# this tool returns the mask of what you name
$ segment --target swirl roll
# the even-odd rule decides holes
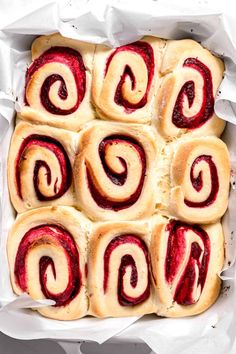
[[[147,224],[139,222],[118,222],[120,223],[107,222],[94,227],[90,240],[89,256],[88,261],[88,287],[90,299],[90,306],[89,313],[97,317],[118,317],[139,315],[154,312],[154,307],[150,271],[150,260],[149,253],[150,233]]]
[[[16,127],[15,131],[12,138],[11,145],[8,157],[8,182],[11,199],[13,206],[19,213],[37,207],[49,205],[74,205],[74,197],[72,175],[72,168],[77,148],[78,140],[77,134],[63,130],[45,126],[34,126],[25,122],[20,122]]]
[[[7,248],[11,279],[13,289],[16,294],[27,293],[35,300],[50,299],[55,301],[55,305],[39,308],[38,311],[44,316],[55,319],[62,320],[72,320],[85,316],[88,308],[88,302],[86,294],[86,281],[85,266],[87,257],[86,236],[86,230],[88,227],[88,222],[82,214],[70,207],[44,207],[21,214],[17,219],[9,235]]]
[[[152,214],[155,208],[156,185],[152,181],[156,174],[155,168],[158,161],[160,149],[162,145],[162,140],[156,135],[155,130],[149,127],[141,128],[136,125],[130,125],[128,129],[126,124],[104,123],[94,123],[81,134],[79,149],[79,154],[76,156],[74,170],[74,180],[78,207],[82,209],[88,216],[94,220],[126,220],[135,219],[148,216]]]
[[[211,306],[216,300],[219,294],[221,281],[218,275],[223,268],[224,256],[224,240],[222,228],[220,223],[209,225],[190,225],[177,220],[171,220],[167,222],[165,221],[156,224],[153,230],[151,245],[151,256],[152,266],[156,287],[156,298],[158,306],[157,315],[169,317],[178,317],[189,316],[201,313]]]
[[[153,37],[144,37],[142,40],[113,49],[103,46],[97,46],[95,54],[93,73],[92,94],[92,98],[98,114],[101,118],[117,121],[135,123],[144,123],[150,121],[153,115],[152,108],[154,90],[159,81],[159,71],[164,41]]]
[[[95,47],[94,45],[63,37],[59,33],[48,36],[42,36],[37,38],[32,45],[32,63],[29,67],[26,74],[25,93],[25,105],[22,109],[21,114],[22,119],[37,123],[46,124],[57,127],[76,131],[80,130],[84,123],[94,118],[94,114],[90,103],[91,81],[91,74],[93,58]]]
[[[184,133],[189,133],[200,136],[207,135],[213,135],[220,136],[225,126],[225,122],[216,116],[214,112],[214,101],[217,90],[223,78],[224,66],[222,61],[213,55],[199,44],[192,40],[187,39],[176,41],[167,41],[166,48],[163,57],[161,68],[161,74],[163,77],[161,85],[157,92],[156,109],[156,123],[158,128],[163,135],[169,139],[177,137]]]
[[[215,137],[203,137],[201,138],[184,139],[172,144],[172,152],[170,155],[170,183],[169,204],[167,208],[170,215],[174,216],[182,220],[192,223],[211,223],[216,221],[221,218],[227,209],[228,201],[230,174],[230,165],[229,154],[226,146],[223,141]]]

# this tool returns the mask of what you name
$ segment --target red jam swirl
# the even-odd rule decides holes
[[[197,301],[193,295],[195,282],[203,290],[208,270],[208,266],[210,257],[210,240],[208,234],[201,227],[194,225],[189,225],[179,221],[173,220],[166,226],[166,230],[168,233],[168,242],[165,266],[165,277],[167,282],[171,285],[175,279],[182,266],[182,262],[186,256],[188,240],[188,231],[191,230],[199,239],[204,246],[203,250],[198,242],[192,242],[189,257],[186,265],[182,272],[176,287],[173,299],[176,302],[181,305],[189,305],[193,304]],[[198,268],[198,272],[196,272],[196,267]]]
[[[140,160],[141,175],[139,183],[134,193],[129,196],[123,201],[117,201],[111,200],[107,197],[103,196],[100,192],[93,178],[93,174],[88,165],[86,169],[87,173],[87,177],[88,185],[90,192],[94,200],[99,207],[106,209],[117,211],[127,208],[131,206],[136,203],[139,198],[142,191],[145,177],[146,169],[146,159],[145,152],[142,146],[134,139],[128,136],[118,135],[111,135],[102,140],[99,146],[99,154],[102,166],[108,178],[112,181],[115,186],[120,187],[125,184],[127,177],[128,170],[126,161],[122,157],[116,156],[120,160],[123,167],[123,172],[119,173],[111,169],[107,163],[106,156],[108,149],[114,144],[127,144],[132,146],[136,150]]]
[[[67,115],[72,113],[76,111],[83,100],[85,94],[86,88],[86,69],[84,65],[82,57],[79,52],[71,48],[57,46],[59,47],[53,47],[47,50],[32,63],[28,69],[26,75],[26,89],[31,79],[35,72],[39,70],[45,65],[51,63],[57,63],[65,65],[68,67],[73,75],[74,79],[77,89],[77,100],[74,106],[69,109],[62,109],[54,105],[51,101],[49,96],[49,92],[51,87],[56,81],[60,81],[60,86],[58,91],[58,95],[61,100],[66,100],[68,96],[68,92],[64,78],[60,75],[56,73],[48,76],[45,80],[41,88],[40,96],[41,102],[43,106],[49,113],[57,115]],[[29,105],[26,98],[25,97],[26,104]]]
[[[135,235],[121,235],[116,237],[110,242],[106,248],[104,255],[104,280],[103,285],[104,293],[106,293],[108,288],[109,273],[110,265],[110,259],[113,251],[118,247],[125,244],[135,245],[141,249],[146,259],[146,263],[139,266],[148,268],[147,285],[143,292],[137,297],[132,297],[127,294],[124,287],[124,281],[123,279],[126,273],[126,268],[131,267],[130,285],[135,288],[140,280],[138,277],[137,265],[133,256],[129,254],[125,254],[121,259],[120,264],[118,271],[118,286],[117,293],[119,304],[122,306],[133,306],[141,303],[148,299],[150,294],[150,284],[149,261],[149,256],[148,249],[144,241]]]
[[[15,176],[17,192],[18,196],[23,199],[21,188],[21,165],[27,157],[27,151],[30,147],[34,145],[40,148],[45,148],[51,151],[56,157],[60,166],[61,178],[61,182],[59,186],[57,178],[54,184],[54,196],[44,196],[41,192],[39,188],[39,172],[41,168],[45,169],[46,173],[46,178],[48,186],[51,184],[52,180],[51,174],[51,170],[49,166],[46,161],[41,160],[37,160],[35,164],[33,175],[33,181],[35,192],[39,201],[49,201],[54,200],[61,197],[69,188],[72,182],[72,170],[69,158],[62,144],[55,139],[49,136],[40,135],[36,134],[32,134],[25,138],[22,143],[15,161]]]
[[[184,84],[179,93],[176,101],[172,116],[172,121],[175,126],[179,128],[186,129],[195,129],[200,127],[210,119],[214,112],[214,100],[212,78],[211,72],[206,65],[196,58],[189,58],[184,61],[183,66],[191,68],[199,72],[202,77],[203,81],[202,104],[200,110],[194,115],[190,117],[186,117],[183,112],[183,103],[185,96],[187,98],[190,109],[194,101],[195,95],[195,85],[193,81],[188,81]]]
[[[57,276],[55,266],[52,258],[47,255],[41,257],[39,264],[39,280],[42,292],[46,299],[54,300],[56,304],[54,306],[58,307],[67,305],[79,294],[81,286],[81,276],[78,250],[75,242],[71,234],[60,226],[56,225],[39,225],[27,231],[21,241],[17,251],[14,270],[16,284],[20,287],[23,292],[28,292],[28,281],[27,260],[30,253],[33,249],[46,245],[47,249],[49,245],[62,249],[66,257],[68,268],[68,281],[66,289],[63,292],[55,294],[48,290],[47,285],[47,272],[50,267],[55,280]]]
[[[146,89],[145,93],[138,103],[131,103],[123,96],[122,92],[122,88],[127,79],[129,79],[131,83],[131,89],[135,90],[137,85],[134,73],[133,74],[132,68],[128,65],[124,65],[124,69],[122,74],[121,74],[119,83],[116,89],[114,100],[116,104],[124,107],[126,112],[127,113],[131,113],[135,110],[141,108],[145,106],[147,102],[149,92],[152,82],[154,74],[154,66],[155,68],[154,59],[154,53],[152,48],[150,44],[145,42],[139,41],[134,43],[127,45],[122,46],[118,48],[112,53],[108,59],[106,64],[105,75],[106,76],[110,65],[114,57],[120,52],[125,51],[135,53],[141,57],[144,62],[146,66],[148,77]]]
[[[197,192],[200,192],[203,186],[203,184],[202,171],[200,171],[197,177],[194,177],[194,170],[197,164],[203,161],[208,164],[209,170],[210,170],[211,186],[211,190],[206,200],[199,202],[195,202],[185,199],[184,200],[185,204],[190,207],[195,208],[202,208],[210,206],[216,199],[219,189],[219,182],[217,170],[216,166],[212,159],[212,156],[208,155],[201,155],[195,159],[191,167],[190,176],[191,182],[194,188]]]

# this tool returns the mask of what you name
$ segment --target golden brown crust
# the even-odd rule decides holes
[[[123,257],[129,255],[135,262],[135,267],[137,270],[137,285],[133,288],[131,287],[130,268],[126,266],[126,272],[123,281],[123,291],[127,296],[136,297],[140,296],[146,288],[148,283],[148,271],[144,254],[142,250],[136,245],[131,243],[121,244],[112,251],[110,262],[108,277],[108,287],[106,291],[104,289],[104,253],[108,246],[116,237],[133,235],[146,244],[147,249],[149,248],[150,238],[150,230],[147,222],[106,222],[94,226],[93,231],[90,237],[89,246],[88,269],[88,288],[90,303],[89,314],[100,318],[107,317],[112,317],[135,316],[154,312],[156,311],[153,295],[153,288],[151,283],[150,295],[143,301],[138,304],[132,306],[122,305],[119,302],[118,295],[119,291],[118,284],[118,280],[119,268],[123,261]]]
[[[166,177],[165,191],[169,196],[166,201],[166,205],[162,204],[163,211],[179,219],[192,223],[204,223],[206,224],[215,222],[221,218],[227,209],[228,201],[230,173],[230,162],[228,150],[224,142],[216,137],[207,137],[197,138],[191,138],[180,139],[168,146],[166,159],[169,160],[169,177]],[[195,185],[199,182],[199,187]]]
[[[166,45],[161,67],[161,71],[162,79],[160,87],[157,92],[156,105],[155,103],[156,110],[155,123],[159,131],[169,140],[187,133],[196,136],[202,136],[213,135],[220,136],[223,131],[226,123],[214,114],[203,124],[198,127],[193,129],[189,128],[178,128],[172,120],[173,112],[177,98],[184,85],[191,80],[194,84],[194,90],[195,94],[193,103],[187,105],[187,99],[182,103],[184,108],[183,110],[186,117],[191,117],[199,112],[202,104],[202,76],[194,69],[182,66],[187,58],[195,58],[202,62],[210,71],[212,79],[213,93],[214,97],[223,77],[224,67],[223,61],[214,56],[195,41],[189,40],[177,40],[179,41],[169,40]]]
[[[57,47],[59,46],[68,47],[79,51],[81,45],[82,49],[82,54],[86,56],[90,56],[90,54],[91,50],[95,51],[95,46],[90,43],[84,42],[66,37],[64,37],[58,33],[53,33],[55,34],[41,36],[35,39],[31,47],[32,56],[32,60],[34,60],[40,56],[44,52],[52,47]]]
[[[141,127],[137,125],[129,125],[128,130],[126,124],[122,124],[96,122],[91,124],[90,127],[82,132],[79,147],[80,152],[76,157],[74,168],[74,173],[75,187],[78,206],[93,220],[126,220],[142,218],[150,216],[154,212],[155,204],[155,195],[161,191],[156,191],[156,185],[151,181],[156,179],[156,164],[158,164],[159,154],[163,143],[161,138],[155,132],[155,130],[149,127]],[[106,198],[107,202],[121,203],[125,200],[127,200],[137,191],[142,175],[142,158],[140,154],[140,149],[143,149],[146,161],[146,170],[144,180],[140,194],[136,201],[131,203],[128,207],[115,210],[108,207],[104,207],[95,200],[88,183],[88,170],[94,185],[102,198]],[[127,178],[119,185],[112,181],[107,174],[100,157],[99,152],[100,147],[104,142],[107,137],[111,137],[111,143],[106,147],[105,154],[105,162],[109,169],[118,175],[124,171],[124,162],[127,167]],[[139,146],[139,148],[134,147],[133,143],[125,140],[124,137],[136,142]],[[115,137],[120,137],[117,141]],[[125,161],[121,164],[120,160]]]
[[[15,262],[18,249],[23,238],[29,230],[41,225],[48,225],[53,228],[56,225],[69,232],[77,246],[79,255],[79,263],[81,275],[81,287],[78,295],[66,305],[57,307],[51,306],[37,309],[43,316],[60,320],[70,320],[77,319],[86,315],[88,307],[88,301],[86,293],[86,286],[85,265],[87,258],[87,234],[90,228],[88,220],[80,213],[72,207],[59,207],[45,207],[26,212],[17,217],[15,224],[13,226],[8,238],[7,251],[11,277],[12,286],[15,293],[19,295],[23,292],[16,280],[15,275]],[[41,236],[41,241],[32,245],[28,252],[26,263],[28,293],[34,300],[44,299],[45,297],[40,286],[39,277],[40,270],[39,263],[44,256],[51,258],[55,267],[56,279],[51,276],[50,267],[47,270],[47,288],[54,293],[60,293],[64,291],[67,286],[68,276],[68,262],[60,247],[56,240],[52,243],[45,241],[47,234]]]
[[[131,105],[140,101],[145,95],[148,79],[148,72],[144,58],[133,50],[121,51],[113,57],[105,74],[109,57],[117,50],[100,45],[94,45],[63,37],[59,34],[38,37],[32,44],[32,61],[38,58],[51,47],[70,47],[81,54],[86,70],[86,91],[84,99],[75,112],[65,115],[48,113],[42,104],[40,91],[47,77],[57,74],[64,79],[68,94],[65,100],[59,95],[59,80],[50,85],[49,97],[54,106],[64,110],[72,108],[77,98],[76,84],[69,66],[62,63],[50,62],[34,73],[26,86],[26,96],[29,106],[24,106],[17,119],[18,123],[11,144],[8,162],[8,184],[13,205],[19,213],[31,208],[44,207],[26,212],[18,216],[8,238],[8,255],[13,291],[21,295],[22,290],[16,280],[14,270],[16,255],[20,243],[27,231],[41,224],[55,224],[69,231],[78,247],[82,278],[81,292],[67,305],[37,309],[43,316],[61,320],[77,319],[88,314],[99,317],[137,316],[153,312],[166,317],[188,316],[200,313],[213,304],[219,294],[221,282],[217,274],[222,268],[224,256],[223,234],[220,223],[209,225],[219,219],[227,209],[230,167],[228,152],[225,144],[214,136],[222,133],[225,123],[214,114],[207,122],[195,129],[176,127],[172,121],[173,110],[178,96],[186,82],[192,81],[194,86],[193,103],[186,92],[182,97],[183,115],[190,117],[197,115],[202,104],[203,80],[198,71],[183,65],[187,58],[197,58],[209,69],[212,81],[214,97],[222,78],[224,67],[223,62],[193,40],[167,41],[154,37],[144,37],[141,41],[149,44],[154,52],[154,75],[146,101],[142,108],[129,109],[114,99],[123,74],[124,81],[121,88],[122,97]],[[193,305],[180,305],[173,300],[176,284],[167,282],[165,276],[165,259],[167,251],[168,234],[166,227],[170,217],[191,223],[202,223],[201,227],[210,237],[210,259],[206,282],[198,299],[198,286],[192,291],[197,300]],[[64,148],[72,166],[74,184],[58,199],[47,201],[38,201],[34,188],[34,167],[38,161],[46,161],[52,173],[50,184],[47,168],[41,167],[37,178],[41,192],[47,196],[53,195],[53,187],[60,182],[61,170],[56,156],[48,149],[33,145],[23,153],[20,163],[20,179],[23,198],[19,197],[16,184],[15,162],[21,143],[30,134],[47,135],[57,140]],[[55,263],[56,279],[51,266],[47,266],[46,275],[49,291],[60,293],[66,288],[68,276],[68,259],[58,245],[40,240],[34,244],[27,259],[28,275],[28,292],[33,299],[45,299],[39,279],[41,257],[51,257]],[[204,161],[196,164],[192,179],[203,186],[197,191],[190,178],[190,169],[194,161],[201,155],[210,156],[217,170],[220,185],[216,200],[206,208],[193,208],[185,205],[185,199],[195,202],[203,201],[208,197],[212,182],[209,167]],[[149,262],[138,241],[118,244],[111,252],[107,288],[104,288],[104,255],[107,248],[117,236],[132,235],[146,245]],[[150,294],[146,300],[130,306],[129,299],[138,298],[147,286],[148,272],[150,277]],[[202,243],[192,231],[188,231],[186,238],[187,250],[195,242],[201,249]],[[147,165],[143,184],[136,201],[134,197],[139,187],[143,165]],[[70,205],[75,205],[98,224],[90,222]],[[132,279],[133,266],[137,270],[137,285]],[[106,122],[96,119],[91,100],[98,116]],[[129,259],[123,260],[127,255],[134,260],[134,266]],[[123,282],[123,294],[118,279]],[[78,134],[67,130],[80,131]],[[30,124],[19,119],[34,123]],[[166,144],[160,134],[165,138]]]
[[[175,151],[171,169],[171,174],[174,184],[178,185],[183,183],[184,177],[182,172],[183,168],[183,164],[186,164],[186,162],[196,147],[197,149],[199,145],[203,145],[206,150],[216,150],[218,155],[220,155],[221,159],[221,165],[222,171],[225,171],[227,177],[229,174],[230,166],[229,155],[227,147],[225,143],[221,140],[214,137],[208,137],[206,138],[197,138],[191,139],[191,141],[187,140],[186,143],[180,143],[177,150]],[[228,177],[227,180],[228,182]]]
[[[77,98],[77,88],[73,74],[70,70],[69,66],[60,62],[54,62],[46,63],[37,70],[32,76],[26,87],[26,97],[28,105],[23,107],[21,111],[21,118],[36,124],[45,124],[64,129],[79,131],[87,121],[94,119],[94,113],[90,102],[91,80],[91,74],[95,45],[72,39],[65,38],[57,33],[47,36],[42,36],[36,39],[32,45],[32,59],[33,61],[49,49],[53,47],[60,47],[71,48],[78,52],[81,56],[85,67],[86,83],[85,95],[77,109],[70,113],[64,115],[49,112],[43,105],[41,101],[40,94],[42,86],[47,78],[53,75],[58,75],[64,79],[67,91],[67,98],[62,100],[58,94],[58,80],[50,86],[49,99],[53,105],[62,109],[71,109],[76,104]]]
[[[60,188],[62,176],[59,158],[50,148],[42,147],[39,142],[28,146],[22,151],[20,150],[27,138],[33,135],[38,135],[39,137],[48,138],[55,149],[58,143],[62,146],[65,152],[65,158],[69,160],[72,168],[77,150],[78,140],[78,136],[74,133],[59,129],[46,126],[37,126],[24,122],[18,122],[12,138],[8,158],[8,185],[12,203],[15,209],[19,212],[23,212],[29,209],[50,205],[75,205],[73,182],[62,196],[57,197],[59,188],[56,193],[55,187]],[[37,184],[42,195],[45,196],[45,200],[39,200],[34,186],[35,178],[35,168],[39,165],[39,161],[46,163],[51,174],[51,179],[50,183],[47,182],[48,176],[45,172],[44,167],[40,168],[37,176]],[[16,177],[18,168],[19,174],[22,197],[19,196]],[[20,160],[17,167],[17,161],[20,152]],[[57,151],[63,152],[61,146]],[[50,201],[50,197],[56,198]],[[69,173],[68,169],[66,172]],[[52,144],[52,139],[54,139]]]
[[[212,225],[201,225],[200,227],[208,234],[210,241],[210,253],[208,271],[204,286],[199,297],[195,303],[191,305],[181,305],[174,301],[173,298],[176,286],[175,280],[169,285],[166,279],[165,272],[168,237],[169,232],[165,229],[168,222],[157,224],[153,229],[151,244],[150,248],[151,252],[152,267],[154,275],[157,280],[156,285],[157,314],[162,316],[171,317],[179,317],[196,315],[204,311],[213,305],[219,295],[221,282],[219,274],[222,269],[224,260],[224,238],[221,224],[217,223]],[[186,242],[197,242],[197,239],[189,240],[194,237],[189,233],[186,238]],[[182,273],[178,274],[178,278],[181,277]]]
[[[124,97],[129,103],[136,104],[145,96],[148,77],[147,67],[141,55],[139,55],[131,50],[127,51],[122,51],[114,55],[112,60],[109,65],[105,78],[104,75],[107,65],[107,61],[116,50],[103,46],[96,46],[93,72],[92,95],[92,99],[99,117],[110,120],[133,123],[142,123],[149,122],[153,115],[153,111],[152,106],[154,93],[159,84],[159,70],[161,61],[162,53],[165,43],[163,40],[153,37],[145,37],[140,41],[147,43],[152,47],[154,55],[154,76],[149,91],[146,104],[140,108],[132,109],[134,110],[126,110],[122,104],[118,104],[114,101],[117,88],[120,81],[120,78],[124,71],[127,65],[132,71],[136,81],[135,89],[130,87],[130,80],[126,78],[125,82],[122,86],[122,93]]]

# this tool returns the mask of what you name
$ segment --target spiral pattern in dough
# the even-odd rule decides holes
[[[169,212],[173,215],[187,222],[208,223],[213,222],[220,218],[225,212],[228,202],[229,183],[230,173],[230,165],[229,156],[226,145],[219,139],[215,137],[207,137],[203,138],[194,138],[190,140],[185,140],[173,145],[173,157],[171,162],[170,177],[171,188],[170,191],[170,199]]]
[[[8,183],[12,202],[16,210],[20,212],[36,207],[50,205],[73,205],[72,165],[76,151],[76,144],[77,136],[73,133],[50,127],[42,126],[34,126],[25,122],[20,122],[17,126],[13,135],[8,160]]]
[[[151,37],[145,37],[141,40],[130,44],[124,45],[116,49],[112,49],[102,46],[98,46],[95,53],[92,90],[92,96],[98,115],[106,119],[124,122],[131,122],[144,123],[150,121],[152,117],[152,113],[153,91],[159,79],[159,68],[161,60],[161,50],[164,42],[159,39]]]
[[[74,176],[76,193],[78,206],[82,208],[90,217],[96,220],[112,220],[117,219],[122,220],[140,217],[142,215],[150,215],[154,207],[155,199],[154,193],[155,185],[151,183],[151,179],[154,174],[154,165],[157,161],[158,155],[158,150],[152,129],[141,130],[138,126],[130,126],[128,131],[124,125],[100,123],[102,124],[95,124],[84,132],[80,141],[79,152],[75,161]]]
[[[46,36],[40,36],[32,43],[32,62],[26,73],[25,84],[25,103],[20,112],[21,118],[29,122],[45,124],[56,127],[75,131],[79,131],[86,122],[94,118],[94,114],[91,103],[91,73],[95,46],[91,44],[72,39],[62,37],[59,33]]]
[[[170,287],[173,294],[173,300],[182,305],[191,305],[198,301],[205,283],[209,260],[211,251],[209,238],[206,232],[198,226],[191,226],[177,221],[173,221],[167,225],[167,231],[169,234],[165,267],[165,274],[166,280]]]
[[[105,295],[108,291],[108,283],[115,280],[110,278],[110,270],[111,264],[114,264],[113,257],[120,257],[120,264],[117,270],[118,284],[117,293],[119,304],[123,306],[132,306],[143,302],[149,297],[150,293],[149,267],[148,250],[146,245],[141,239],[134,235],[121,235],[115,237],[108,245],[104,253],[104,283],[103,288]],[[140,253],[138,263],[135,255],[139,252]],[[142,271],[140,274],[138,264],[140,262]],[[129,252],[127,252],[127,245],[129,248]],[[127,271],[129,267],[131,271]]]
[[[78,108],[84,97],[86,88],[86,81],[85,68],[80,53],[71,48],[59,47],[52,47],[45,52],[31,64],[27,72],[26,79],[26,92],[25,96],[26,100],[26,104],[38,109],[44,108],[48,112],[57,115],[67,115],[75,112]]]
[[[221,224],[219,222],[211,225],[191,225],[178,220],[167,220],[163,218],[163,220],[157,220],[154,225],[150,249],[151,257],[152,271],[156,292],[157,314],[168,317],[179,317],[195,315],[204,311],[214,303],[220,292],[220,287],[221,281],[218,275],[223,266],[224,258],[224,238]]]
[[[60,206],[58,207],[44,207],[28,211],[19,215],[9,235],[7,247],[12,286],[16,294],[28,293],[35,300],[49,299],[55,301],[54,305],[36,308],[40,313],[47,317],[60,320],[70,320],[77,319],[86,315],[88,308],[88,303],[86,293],[86,279],[87,243],[84,229],[89,228],[89,221],[80,213],[71,207]]]
[[[150,267],[149,236],[149,230],[146,223],[139,222],[105,222],[95,227],[90,238],[89,246],[88,269],[88,287],[90,299],[90,306],[89,313],[97,317],[118,316],[128,316],[134,314],[150,313],[155,311],[154,304],[152,300],[152,287]]]
[[[225,122],[217,117],[214,111],[214,102],[216,93],[223,77],[224,67],[222,61],[218,58],[214,57],[211,53],[192,40],[182,40],[180,41],[168,41],[166,47],[164,54],[161,68],[161,72],[163,76],[161,85],[157,92],[157,110],[156,123],[162,134],[171,139],[179,136],[184,133],[189,133],[200,136],[207,135],[215,135],[220,136],[225,126]]]
[[[46,299],[50,299],[55,301],[55,306],[65,306],[73,300],[79,293],[81,285],[81,274],[79,264],[79,254],[73,238],[69,232],[56,225],[40,225],[29,230],[22,239],[17,251],[14,269],[15,277],[17,285],[25,292],[29,292],[28,281],[28,262],[30,252],[33,252],[35,258],[39,252],[39,279],[42,292]],[[63,253],[68,269],[68,280],[66,288],[62,291],[55,292],[56,288],[56,284],[53,285],[54,291],[50,290],[50,279],[56,280],[61,277],[60,273],[60,267],[56,268],[56,264],[58,265],[64,263],[61,258]],[[45,253],[46,254],[41,256],[44,244],[46,248]],[[37,253],[37,247],[39,251]]]

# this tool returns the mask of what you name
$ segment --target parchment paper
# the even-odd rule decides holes
[[[160,354],[189,353],[229,353],[234,343],[236,324],[235,268],[234,264],[236,249],[235,241],[236,223],[236,195],[234,187],[236,179],[236,100],[236,44],[234,37],[236,26],[230,16],[216,11],[176,5],[162,1],[156,2],[146,0],[140,3],[131,1],[127,4],[122,1],[109,3],[94,1],[63,1],[59,5],[55,2],[44,5],[40,8],[39,4],[26,6],[20,15],[10,13],[8,1],[1,3],[1,12],[5,9],[16,21],[3,27],[0,33],[0,114],[0,165],[0,229],[1,233],[0,246],[0,299],[2,307],[0,311],[0,330],[13,337],[24,339],[46,338],[74,340],[93,340],[101,343],[114,336],[120,340],[143,340],[155,351]],[[214,306],[201,315],[190,318],[178,319],[165,319],[154,316],[146,316],[142,318],[108,319],[101,320],[89,317],[78,321],[64,322],[50,320],[42,317],[27,308],[45,305],[45,301],[35,302],[26,295],[16,298],[11,289],[6,253],[6,242],[8,231],[14,221],[15,214],[10,204],[7,187],[7,154],[13,127],[14,108],[19,109],[21,104],[24,85],[24,73],[30,60],[29,51],[32,40],[39,34],[48,34],[58,31],[65,36],[95,43],[102,43],[112,46],[117,46],[134,41],[147,34],[167,38],[192,38],[224,58],[226,66],[226,73],[218,93],[215,108],[218,115],[229,122],[223,138],[230,150],[232,166],[231,188],[229,209],[223,221],[226,244],[226,252],[225,271],[221,275],[224,280],[221,296]]]

